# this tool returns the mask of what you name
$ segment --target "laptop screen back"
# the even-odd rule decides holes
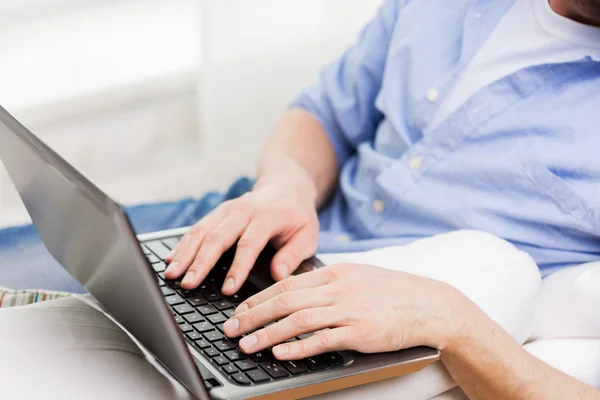
[[[110,314],[130,332],[168,369],[199,398],[209,398],[198,372],[168,308],[164,301],[127,218],[120,206],[113,201],[70,165],[24,127],[0,106],[0,157],[19,193],[45,245],[54,258],[90,292]]]

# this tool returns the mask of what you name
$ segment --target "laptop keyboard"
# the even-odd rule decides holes
[[[251,295],[241,291],[232,296],[224,296],[220,290],[234,255],[228,253],[224,255],[204,281],[197,289],[189,291],[182,288],[180,280],[167,280],[164,275],[167,266],[164,260],[181,237],[173,237],[165,239],[143,242],[142,248],[156,275],[158,283],[167,304],[171,307],[175,320],[188,342],[232,382],[239,385],[255,385],[341,366],[345,363],[340,353],[332,352],[298,361],[279,361],[267,350],[248,355],[240,351],[238,344],[240,338],[227,338],[223,333],[223,323],[233,315],[234,309]],[[305,335],[290,340],[299,340]]]

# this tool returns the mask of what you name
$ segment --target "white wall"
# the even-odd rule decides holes
[[[216,164],[228,180],[246,171],[253,171],[260,148],[289,101],[305,86],[314,82],[321,67],[335,58],[354,40],[360,28],[374,13],[380,0],[209,0],[204,2],[203,37],[208,39],[203,42],[203,66],[200,81],[201,111],[200,118],[204,151],[203,155]]]
[[[259,149],[277,118],[295,93],[315,79],[319,68],[334,57],[353,40],[359,27],[374,13],[378,0],[66,0],[24,0],[0,4],[0,104],[15,114],[22,122],[119,201],[133,203],[197,195],[210,188],[222,188],[239,174],[252,174]],[[0,171],[0,226],[26,220],[26,215],[6,176]]]

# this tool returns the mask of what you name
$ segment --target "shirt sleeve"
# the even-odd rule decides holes
[[[377,127],[383,116],[376,108],[375,101],[380,90],[389,47],[398,13],[399,0],[385,0],[374,19],[363,28],[356,43],[351,47],[337,60],[322,70],[319,83],[305,90],[291,103],[291,107],[304,109],[311,113],[321,124],[327,133],[335,149],[338,163],[340,167],[355,151],[358,145],[373,138]]]

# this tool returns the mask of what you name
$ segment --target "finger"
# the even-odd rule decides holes
[[[237,212],[234,212],[211,231],[206,236],[195,259],[189,268],[181,284],[184,289],[192,289],[196,287],[203,281],[219,259],[238,239],[250,221],[249,217]]]
[[[292,314],[281,321],[257,331],[241,339],[239,343],[241,350],[247,353],[252,353],[266,349],[302,334],[313,332],[333,326],[340,322],[340,317],[334,312],[332,307],[321,307],[301,310]]]
[[[297,269],[301,262],[315,254],[318,243],[318,232],[314,232],[311,228],[305,227],[292,237],[291,240],[278,250],[272,261],[271,268],[273,278],[278,281],[287,278],[291,273]]]
[[[263,250],[272,236],[272,233],[275,228],[273,223],[267,220],[260,221],[252,221],[242,235],[237,244],[235,257],[223,285],[222,290],[223,294],[230,295],[236,293],[240,288],[247,278],[259,255]]]
[[[321,290],[311,288],[290,292],[286,292],[271,299],[243,313],[233,317],[224,324],[224,330],[227,335],[231,337],[236,337],[264,326],[280,318],[285,317],[302,310],[313,309],[311,308],[329,306],[333,303],[332,298]]]
[[[326,285],[332,281],[333,276],[327,268],[325,268],[296,276],[292,276],[274,284],[261,292],[252,296],[241,304],[238,307],[235,311],[236,315],[253,308],[281,294],[304,289],[315,288]]]
[[[323,330],[305,339],[288,343],[281,344],[273,347],[272,351],[275,357],[280,360],[295,360],[307,358],[320,354],[332,351],[347,350],[353,349],[354,340],[357,338],[356,330],[351,327],[345,326],[337,328]]]
[[[169,266],[165,272],[165,276],[169,279],[175,279],[181,276],[188,268],[195,258],[208,232],[209,232],[226,218],[227,207],[223,206],[218,208],[188,230],[176,247],[175,253],[171,258],[169,262]]]

